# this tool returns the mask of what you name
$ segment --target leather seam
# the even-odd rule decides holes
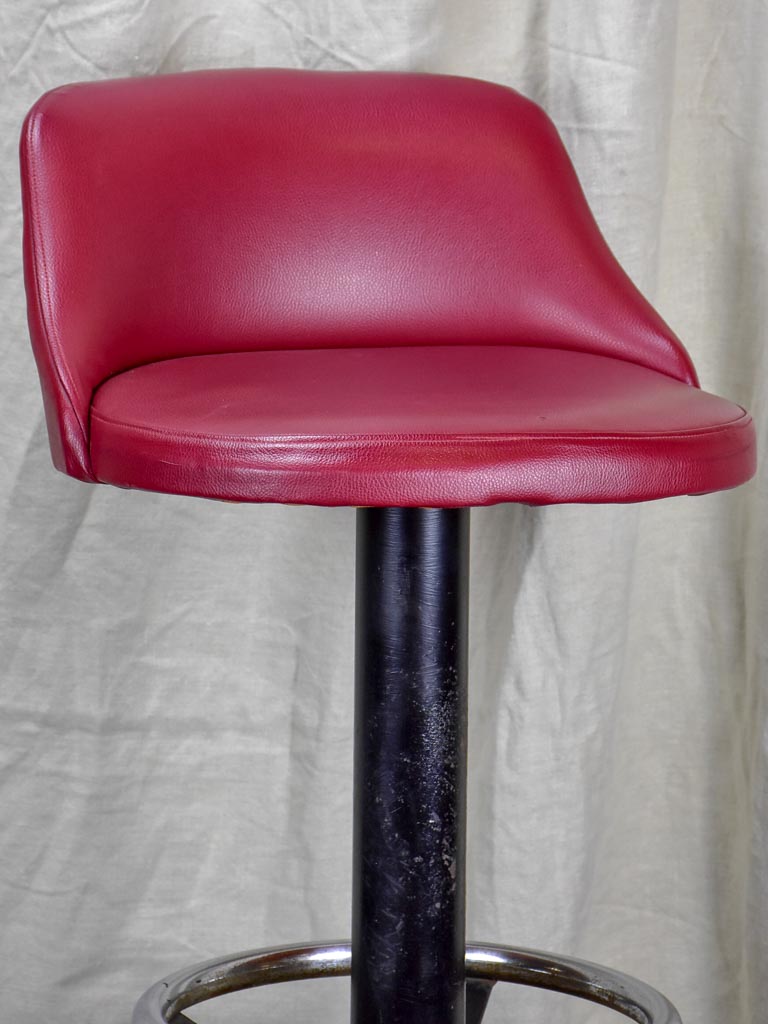
[[[642,440],[647,439],[675,441],[723,433],[748,426],[753,418],[743,409],[743,415],[719,425],[678,431],[646,431],[602,432],[580,431],[448,434],[438,439],[431,434],[405,433],[364,433],[351,435],[323,434],[226,435],[175,431],[127,423],[104,415],[92,408],[91,417],[106,425],[173,441],[192,439],[208,443],[226,442],[231,443],[323,443],[352,446],[367,442],[395,441],[399,443],[429,444],[440,445],[471,442],[493,443],[500,444],[515,440],[539,438],[550,440]]]
[[[479,347],[486,348],[518,348],[550,352],[561,352],[618,362],[653,373],[698,391],[703,390],[699,381],[688,380],[634,359],[630,359],[623,355],[581,350],[563,345],[523,345],[506,342],[466,342],[447,343],[412,345],[372,344],[342,346],[338,345],[292,346],[269,346],[252,349],[228,349],[209,352],[181,353],[160,357],[154,356],[148,360],[129,365],[108,374],[94,386],[91,396],[91,401],[104,385],[125,374],[157,365],[178,361],[269,353],[345,352],[355,350],[409,350],[415,348],[426,349]]]
[[[52,368],[60,385],[60,391],[65,395],[82,435],[83,449],[90,454],[89,432],[73,398],[74,387],[72,378],[63,359],[63,347],[56,328],[52,308],[48,267],[42,228],[37,213],[39,202],[39,177],[33,143],[33,133],[38,130],[49,94],[39,101],[37,107],[30,116],[25,134],[25,148],[26,164],[30,186],[27,205],[32,234],[31,259],[35,297],[44,342],[50,352]],[[66,438],[62,435],[62,445],[66,455],[67,446]],[[87,471],[93,477],[92,467],[88,464]]]

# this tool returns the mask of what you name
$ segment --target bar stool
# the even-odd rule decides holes
[[[45,95],[27,116],[22,139],[25,268],[30,326],[55,466],[80,480],[230,501],[357,506],[355,773],[352,942],[248,952],[185,969],[150,988],[135,1007],[134,1024],[188,1021],[189,1006],[252,985],[352,973],[352,1020],[358,1024],[479,1024],[493,983],[503,980],[552,989],[603,1004],[643,1024],[674,1024],[680,1018],[665,997],[640,981],[598,965],[535,951],[465,944],[464,897],[468,533],[469,507],[498,503],[631,502],[732,488],[754,473],[754,432],[746,411],[701,389],[682,344],[624,275],[598,231],[556,130],[537,106],[507,88],[466,78],[414,74],[306,72],[273,69],[216,71],[64,86]]]

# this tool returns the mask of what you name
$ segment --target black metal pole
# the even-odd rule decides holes
[[[469,509],[368,508],[357,511],[355,752],[352,959],[352,1024],[465,1024],[465,950],[466,710]]]

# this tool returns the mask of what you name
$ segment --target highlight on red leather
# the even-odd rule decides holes
[[[21,146],[25,264],[30,330],[42,385],[53,458],[58,468],[83,480],[233,500],[343,504],[459,506],[500,502],[631,501],[733,487],[754,473],[754,431],[741,407],[702,392],[682,344],[624,274],[599,232],[555,128],[539,108],[509,88],[465,78],[418,74],[268,70],[213,71],[63,86],[43,96],[26,117]]]

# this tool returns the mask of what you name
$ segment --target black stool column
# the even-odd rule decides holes
[[[469,509],[367,508],[357,511],[355,755],[352,962],[352,1024],[463,1024],[465,1017],[464,947],[465,943],[466,711]]]

